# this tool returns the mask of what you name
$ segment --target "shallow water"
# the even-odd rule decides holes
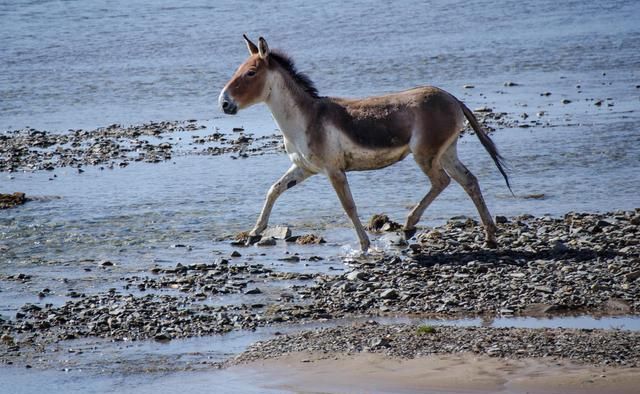
[[[223,116],[215,106],[219,91],[246,53],[240,34],[265,35],[272,46],[286,49],[317,84],[322,95],[364,96],[431,83],[449,90],[473,108],[487,105],[516,118],[524,113],[547,126],[500,130],[492,136],[512,167],[512,183],[516,197],[511,196],[485,151],[472,135],[460,139],[460,157],[478,177],[493,215],[562,215],[569,211],[601,212],[640,207],[637,186],[640,181],[640,66],[639,1],[589,2],[454,1],[441,4],[382,3],[326,1],[321,7],[297,1],[275,5],[266,2],[138,1],[105,2],[0,0],[0,130],[34,127],[54,131],[157,120],[197,119],[207,125],[207,133],[217,127],[226,133],[238,125],[259,136],[274,133],[275,126],[265,107],[251,108],[234,117]],[[0,174],[0,192],[22,191],[42,199],[0,214],[0,274],[32,274],[31,282],[0,281],[0,315],[10,319],[25,302],[63,304],[70,289],[88,294],[108,290],[123,277],[147,271],[152,267],[208,262],[230,255],[229,236],[253,225],[269,185],[289,167],[288,157],[280,153],[236,160],[228,156],[180,156],[161,164],[135,163],[123,169],[86,168],[83,174],[64,168],[49,172]],[[169,346],[144,343],[125,350],[104,345],[106,363],[88,353],[85,366],[93,371],[41,372],[8,368],[0,369],[0,387],[15,387],[25,392],[39,392],[45,385],[69,392],[160,391],[189,381],[197,392],[219,384],[245,392],[265,392],[227,371],[133,374],[121,370],[105,372],[121,359],[133,364],[146,358],[185,357],[195,348],[205,349],[211,357],[227,357],[268,332],[173,342]],[[287,271],[328,272],[345,270],[344,260],[358,243],[326,178],[314,177],[279,198],[270,223],[291,225],[294,233],[319,232],[329,243],[305,247],[280,243],[276,247],[241,249],[242,261],[256,262]],[[409,157],[401,163],[381,171],[349,174],[361,219],[383,211],[399,222],[428,189],[428,181]],[[452,185],[429,208],[420,224],[437,226],[453,215],[477,216],[474,206],[458,185]],[[491,324],[638,329],[638,318],[579,318],[544,320],[495,319]],[[278,261],[288,253],[325,258],[309,264]],[[239,302],[234,297],[207,300],[213,303]],[[36,294],[46,287],[53,293],[41,301]],[[373,240],[378,249],[390,248],[384,239]],[[453,322],[462,325],[487,323],[471,319]],[[99,266],[104,259],[116,264],[106,270]],[[544,194],[544,199],[525,199],[525,195]],[[518,86],[504,87],[505,81],[517,82]],[[602,107],[593,106],[595,100],[605,100]]]

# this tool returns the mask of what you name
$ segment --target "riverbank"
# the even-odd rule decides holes
[[[637,331],[581,331],[444,327],[419,335],[420,327],[366,324],[356,329],[342,326],[339,320],[391,316],[437,317],[556,316],[564,314],[637,314],[640,310],[640,210],[599,214],[571,213],[562,218],[521,216],[499,219],[499,248],[495,250],[482,249],[482,228],[471,219],[454,218],[445,225],[420,232],[410,244],[366,256],[343,259],[350,271],[329,274],[288,271],[245,260],[242,255],[250,250],[265,251],[277,246],[252,246],[235,250],[235,257],[221,258],[209,263],[150,267],[148,272],[123,277],[108,290],[90,293],[68,292],[63,305],[26,303],[10,320],[0,320],[0,360],[6,364],[48,365],[67,341],[87,339],[123,342],[153,340],[164,343],[179,339],[206,336],[262,327],[287,327],[322,321],[341,325],[333,331],[307,332],[292,337],[289,347],[285,336],[251,349],[254,358],[263,358],[271,349],[339,352],[374,349],[409,358],[435,353],[469,352],[502,357],[536,357],[556,355],[591,364],[638,365]],[[343,347],[323,348],[323,338],[337,338],[341,335],[360,338],[357,345],[349,345],[349,340],[337,340]],[[0,280],[28,284],[36,278],[17,272],[11,275],[2,274]],[[308,259],[294,254],[285,258],[286,264],[295,264]],[[40,298],[45,300],[59,290],[41,289]],[[389,232],[378,236],[392,243],[399,235]],[[105,272],[115,268],[113,262],[105,261],[99,264]],[[211,299],[219,296],[235,302],[212,303]]]

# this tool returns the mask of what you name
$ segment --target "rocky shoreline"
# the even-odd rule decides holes
[[[206,130],[206,126],[199,124],[194,120],[155,122],[130,126],[124,126],[116,124],[91,130],[70,130],[64,133],[54,133],[30,128],[0,133],[0,172],[52,170],[65,167],[77,168],[80,173],[86,166],[99,166],[105,168],[125,167],[134,162],[158,163],[169,160],[176,155],[211,155],[236,154],[239,158],[280,149],[281,137],[275,135],[256,137],[240,128],[236,128],[225,134],[218,129]],[[200,131],[210,134],[201,135],[195,133]],[[188,135],[175,136],[179,133],[188,133]]]
[[[481,226],[469,218],[454,218],[441,227],[424,229],[407,245],[396,246],[387,252],[343,260],[351,271],[336,274],[288,272],[247,261],[237,251],[231,257],[208,263],[149,268],[147,273],[125,276],[108,291],[88,294],[73,291],[63,295],[67,300],[61,307],[45,303],[51,291],[44,288],[40,293],[45,305],[26,304],[9,320],[0,320],[0,362],[21,364],[26,354],[46,353],[50,345],[78,338],[100,338],[116,341],[154,340],[164,342],[175,339],[221,334],[236,330],[295,325],[301,323],[382,316],[453,317],[470,316],[551,316],[561,314],[640,314],[640,209],[599,214],[569,213],[562,218],[522,216],[511,218],[499,217],[499,249],[484,250]],[[362,338],[361,349],[371,348],[370,341],[390,335],[390,343],[422,344],[412,350],[403,348],[389,351],[396,355],[414,356],[425,352],[476,351],[465,347],[450,347],[455,343],[484,343],[477,352],[509,357],[557,354],[548,349],[561,339],[569,351],[573,345],[585,350],[574,358],[587,362],[638,363],[638,354],[607,350],[614,345],[622,348],[638,340],[638,333],[625,331],[509,330],[486,328],[439,328],[438,338],[450,338],[435,347],[409,336],[417,328],[409,326],[382,326],[370,324],[353,330],[340,326],[344,334]],[[236,302],[213,305],[207,300],[223,295],[236,295]],[[514,339],[525,336],[537,339],[541,345],[528,349]],[[311,264],[319,258],[287,255],[282,258],[293,264],[306,260]],[[32,279],[29,275],[13,274],[0,279],[27,283]],[[294,349],[302,339],[294,335],[288,344],[263,345]],[[307,334],[322,344],[322,337],[335,335],[333,330]],[[283,241],[273,239],[271,243],[250,248],[265,248]],[[396,233],[388,232],[380,238],[396,239]],[[103,269],[110,269],[113,263],[103,262]],[[261,354],[255,346],[249,354]],[[334,351],[354,351],[346,347]],[[601,356],[586,357],[589,352]]]
[[[640,332],[616,330],[495,328],[487,327],[419,326],[408,324],[383,325],[371,321],[364,323],[307,331],[281,336],[251,345],[246,351],[229,361],[229,366],[273,358],[277,358],[290,353],[311,353],[332,355],[339,354],[378,353],[397,359],[410,359],[438,354],[468,353],[492,357],[509,358],[549,358],[593,365],[640,367]]]

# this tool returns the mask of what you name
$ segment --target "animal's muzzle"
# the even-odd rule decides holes
[[[219,98],[219,105],[225,114],[230,114],[235,115],[238,111],[238,107],[234,100],[227,94],[226,90],[223,90],[220,95]]]

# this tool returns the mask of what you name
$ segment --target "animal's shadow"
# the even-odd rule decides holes
[[[597,250],[585,248],[579,249],[566,247],[561,249],[547,248],[535,251],[530,251],[515,249],[498,249],[494,250],[486,249],[448,252],[444,251],[420,251],[412,256],[413,260],[417,262],[420,266],[427,267],[433,266],[437,264],[446,264],[456,266],[463,266],[473,261],[479,265],[502,266],[525,266],[529,263],[538,260],[542,260],[552,262],[561,262],[569,264],[573,264],[594,261],[598,259],[611,259],[617,256],[627,256],[613,250]]]

